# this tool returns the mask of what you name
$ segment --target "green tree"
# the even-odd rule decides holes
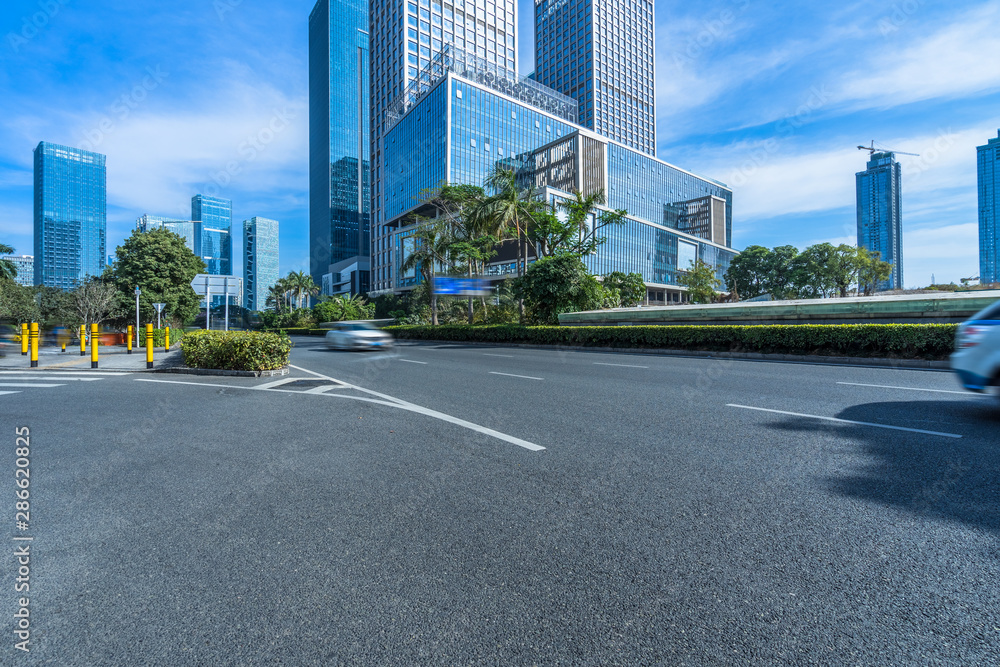
[[[608,274],[603,279],[603,287],[607,290],[615,290],[618,295],[618,303],[612,307],[634,307],[646,299],[646,287],[641,274],[637,273],[626,273],[616,271]]]
[[[72,293],[72,297],[76,312],[76,321],[89,324],[101,324],[109,315],[116,314],[124,315],[124,313],[115,313],[120,307],[119,292],[115,285],[97,278],[90,277],[77,287]],[[61,324],[68,324],[64,320]]]
[[[350,296],[346,295],[336,295],[325,299],[313,306],[313,314],[318,323],[349,320],[369,319],[374,316],[375,306],[369,303],[359,295]]]
[[[794,262],[800,251],[794,246],[787,245],[774,248],[770,254],[767,272],[768,277],[765,293],[769,294],[775,299],[785,299],[792,298],[796,295],[794,277]]]
[[[0,280],[14,280],[17,275],[17,269],[14,263],[9,260],[4,259],[0,259]],[[1,243],[0,244],[0,255],[12,255],[15,249],[11,246]]]
[[[870,251],[862,247],[858,249],[858,293],[867,296],[871,296],[889,279],[892,273],[892,264],[881,260],[881,253],[877,251]]]
[[[311,276],[302,271],[294,272],[289,273],[286,279],[287,286],[294,296],[297,309],[303,308],[303,301],[319,293],[320,289],[314,282]]]
[[[189,285],[196,275],[206,271],[205,263],[187,247],[182,237],[166,229],[155,229],[144,233],[136,231],[116,250],[117,261],[110,277],[126,303],[130,302],[134,305],[134,290],[137,285],[140,289],[140,315],[144,321],[155,321],[156,313],[152,304],[158,302],[165,303],[165,315],[168,321],[183,325],[193,320],[199,310],[200,298]]]
[[[77,325],[83,323],[77,316],[76,309],[76,293],[79,288],[69,291],[54,287],[38,285],[30,288],[39,309],[38,321],[44,327]],[[87,282],[101,279],[90,277]]]
[[[678,284],[688,288],[688,295],[690,303],[699,304],[710,303],[714,300],[717,288],[723,283],[716,277],[716,268],[698,258],[687,271],[680,274],[678,278]]]
[[[18,325],[25,322],[37,322],[40,318],[40,310],[32,288],[20,285],[11,279],[0,279],[0,321],[7,321]]]
[[[748,247],[733,259],[724,276],[729,291],[734,292],[742,299],[749,299],[767,294],[772,281],[772,275],[774,262],[772,251],[762,246],[753,245]]]
[[[452,254],[451,245],[453,240],[447,223],[437,220],[426,219],[418,223],[411,236],[415,243],[413,251],[405,258],[399,269],[401,273],[417,267],[420,272],[429,292],[431,315],[431,323],[434,327],[438,324],[437,297],[434,278],[438,266],[447,267]]]
[[[565,244],[565,248],[552,248],[553,253],[564,251],[582,256],[595,253],[598,247],[607,241],[607,237],[600,233],[607,227],[625,225],[627,213],[623,210],[609,211],[601,211],[598,207],[605,204],[604,190],[598,190],[586,195],[578,191],[573,191],[573,198],[559,203],[558,207],[565,211],[567,224],[576,232],[576,237],[571,239]]]
[[[515,290],[528,306],[535,320],[543,324],[558,324],[559,313],[600,309],[604,304],[606,292],[596,278],[589,273],[579,256],[573,254],[565,253],[540,259],[527,268],[526,274],[516,281]]]
[[[837,292],[837,250],[831,243],[821,243],[809,247],[795,258],[792,263],[793,283],[800,298],[828,298]]]

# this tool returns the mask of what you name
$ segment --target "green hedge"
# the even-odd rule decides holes
[[[852,325],[680,326],[573,327],[549,326],[528,327],[515,325],[480,326],[456,325],[386,327],[386,331],[401,339],[586,346],[628,348],[656,348],[676,350],[746,352],[837,356],[944,359],[953,351],[957,324],[859,324]]]
[[[165,329],[153,329],[153,341],[154,347],[164,347],[165,343]],[[183,329],[177,328],[171,328],[170,335],[171,346],[179,344],[183,338],[185,333]],[[140,328],[138,338],[133,344],[139,347],[145,347],[146,341],[146,335],[145,328]]]
[[[287,335],[301,335],[324,336],[328,329],[305,327],[295,327],[293,328],[288,328],[277,330],[270,330],[279,333],[283,333]]]
[[[214,331],[200,330],[186,333],[181,344],[185,364],[190,367],[210,369],[259,371],[280,369],[288,364],[291,342],[287,336],[272,333],[233,331]]]

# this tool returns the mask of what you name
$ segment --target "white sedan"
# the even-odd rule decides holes
[[[1000,301],[977,314],[970,320],[960,325],[957,337],[955,353],[951,357],[951,367],[957,374],[963,386],[971,391],[982,393],[1000,391]]]
[[[377,328],[368,322],[354,321],[337,322],[325,335],[325,341],[328,348],[333,349],[359,350],[370,349],[391,348],[393,344],[393,339],[391,335]]]

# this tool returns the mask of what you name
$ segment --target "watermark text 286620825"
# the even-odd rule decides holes
[[[14,550],[16,573],[14,590],[17,595],[14,633],[16,649],[28,652],[30,637],[30,600],[27,595],[30,589],[30,542],[32,538],[26,535],[30,525],[30,428],[23,426],[15,429],[16,438],[15,445],[15,523],[18,533],[14,538],[15,546]]]

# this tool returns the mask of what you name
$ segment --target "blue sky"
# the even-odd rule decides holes
[[[855,148],[872,140],[922,157],[899,157],[903,165],[904,276],[907,287],[956,280],[978,273],[975,147],[998,135],[1000,119],[1000,2],[934,2],[928,1],[816,3],[733,0],[691,2],[657,1],[658,157],[734,187],[734,241],[736,246],[855,242],[854,173],[864,169],[866,154]],[[139,214],[188,217],[192,195],[215,188],[234,203],[234,226],[256,214],[281,221],[281,271],[308,269],[307,20],[312,1],[174,0],[168,3],[61,0],[7,0],[0,12],[0,240],[32,254],[32,150],[40,140],[91,148],[108,155],[108,250],[128,236]],[[532,71],[531,2],[520,1],[520,70]],[[246,148],[252,135],[270,139],[253,150]]]

